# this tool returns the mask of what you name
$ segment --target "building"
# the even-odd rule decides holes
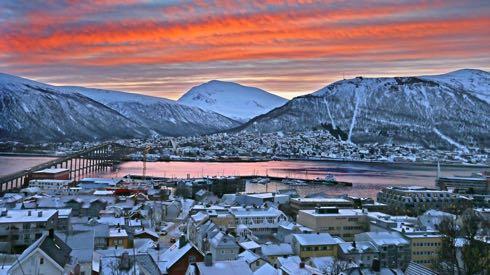
[[[119,228],[110,228],[109,231],[108,242],[108,246],[111,247],[124,248],[128,248],[132,247],[131,243],[130,243],[128,234],[127,234],[126,230]]]
[[[481,174],[477,174],[467,177],[461,177],[457,176],[451,177],[438,177],[436,180],[436,185],[442,190],[453,190],[458,193],[481,194],[490,194],[490,174],[480,175]]]
[[[238,195],[236,198],[236,202],[242,205],[251,205],[260,206],[266,203],[271,203],[284,204],[289,202],[289,195],[279,194],[268,192],[266,193],[244,194]]]
[[[314,209],[317,207],[326,207],[349,208],[354,208],[354,202],[350,200],[342,198],[334,198],[317,197],[313,198],[290,198],[290,204],[292,211],[296,214],[301,210],[305,210]]]
[[[216,261],[221,261],[236,260],[239,253],[239,246],[233,237],[223,232],[220,232],[210,239],[210,252],[212,253],[213,257]]]
[[[379,259],[379,252],[375,245],[369,241],[365,241],[359,242],[354,241],[350,242],[339,243],[339,258],[345,261],[349,262],[353,262],[360,266],[372,266],[374,259]]]
[[[235,218],[237,226],[240,225],[245,225],[249,229],[256,235],[269,235],[277,232],[280,222],[287,220],[287,216],[281,211],[273,207],[267,208],[244,208],[238,207],[240,208],[231,208],[230,212]]]
[[[72,250],[68,245],[55,235],[53,229],[39,237],[37,241],[31,244],[16,260],[8,272],[8,274],[16,275],[35,274],[57,274],[64,275],[74,271],[74,264],[71,260],[70,254]]]
[[[38,179],[34,180],[30,180],[29,183],[29,187],[39,188],[41,191],[49,193],[54,194],[60,193],[67,190],[67,189],[73,185],[73,181],[71,180],[67,180],[47,179]]]
[[[22,251],[41,237],[44,232],[55,228],[58,222],[58,211],[54,209],[45,209],[41,210],[0,210],[0,251],[9,253]]]
[[[70,170],[65,168],[47,168],[49,169],[45,169],[33,172],[30,177],[30,180],[42,179],[61,180],[69,180],[70,178]]]
[[[353,209],[341,209],[334,207],[318,207],[311,210],[299,210],[297,218],[297,222],[317,232],[325,232],[334,236],[338,236],[347,241],[351,241],[354,239],[354,235],[364,232],[368,230],[368,222],[367,215],[361,211]]]
[[[122,179],[108,178],[84,178],[79,180],[78,186],[83,189],[98,189],[102,188],[113,187],[117,185],[118,183],[122,182]]]
[[[311,234],[293,234],[293,238],[291,243],[294,253],[303,259],[313,257],[323,257],[328,256],[337,257],[338,242],[328,233],[315,233]]]
[[[246,261],[242,260],[237,260],[214,262],[211,254],[210,253],[205,256],[204,262],[196,262],[190,265],[184,275],[208,275],[229,274],[252,275],[254,274],[248,265]]]
[[[157,254],[157,264],[159,267],[161,274],[178,275],[185,274],[190,264],[204,261],[204,257],[201,252],[183,237],[180,237],[175,244],[168,249],[162,252]]]
[[[394,232],[366,232],[355,235],[355,239],[356,243],[368,241],[375,245],[376,249],[380,252],[380,261],[381,267],[398,268],[403,269],[407,267],[410,260],[410,244],[400,233]]]
[[[387,187],[382,189],[377,195],[377,201],[383,203],[396,210],[411,212],[420,212],[432,209],[445,209],[459,205],[463,208],[470,203],[461,196],[445,191],[416,186],[411,186],[409,187]]]

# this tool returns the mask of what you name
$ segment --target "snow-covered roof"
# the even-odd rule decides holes
[[[204,262],[200,262],[196,263],[196,265],[200,272],[200,274],[232,274],[249,275],[253,274],[250,268],[246,262],[239,260],[233,261],[218,261],[214,262],[211,266],[206,266]]]
[[[303,246],[316,245],[322,245],[337,244],[337,242],[330,234],[326,233],[314,233],[310,234],[293,234],[293,238],[295,238],[299,244]]]
[[[40,222],[44,222],[48,221],[51,217],[57,213],[56,209],[29,210],[28,210],[21,209],[17,210],[8,210],[5,216],[0,216],[0,224],[5,223],[16,223],[23,222],[21,223]]]
[[[365,233],[361,233],[356,236],[356,240],[357,240],[357,236],[362,236],[362,235],[366,236],[374,243],[379,246],[388,245],[408,245],[409,243],[407,240],[402,237],[400,233],[394,232],[363,232]]]
[[[263,244],[261,250],[263,255],[268,256],[276,256],[281,255],[279,256],[286,255],[293,255],[294,253],[292,248],[290,244],[285,243],[282,243],[278,244]]]
[[[109,237],[128,237],[126,230],[118,228],[111,228],[109,231]]]
[[[49,168],[45,169],[33,172],[35,174],[45,173],[46,174],[54,174],[64,172],[68,172],[69,170],[70,169],[62,168]]]
[[[245,242],[242,242],[238,244],[244,249],[247,250],[256,249],[262,247],[259,244],[254,241],[249,241]]]

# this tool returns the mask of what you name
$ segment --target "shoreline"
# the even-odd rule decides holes
[[[306,158],[280,158],[274,159],[270,158],[268,159],[213,159],[209,160],[195,159],[165,160],[146,161],[149,162],[200,162],[225,163],[257,163],[275,161],[293,161],[316,162],[351,163],[382,165],[397,165],[420,166],[437,166],[437,162],[408,162],[396,161],[368,160],[344,159],[320,159],[316,158],[312,159]],[[22,153],[0,152],[0,157],[4,156],[6,157],[10,156],[15,157],[48,157],[57,158],[64,157],[53,153],[49,153],[45,154],[41,153]],[[440,165],[447,167],[461,167],[490,169],[490,165],[480,164],[472,164],[456,163],[440,162]],[[142,160],[136,160],[126,159],[121,162],[130,162],[128,161],[142,162]]]

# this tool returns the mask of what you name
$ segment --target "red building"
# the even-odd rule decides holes
[[[46,179],[65,180],[69,180],[70,178],[70,170],[65,168],[47,168],[49,169],[40,170],[32,173],[30,179]]]

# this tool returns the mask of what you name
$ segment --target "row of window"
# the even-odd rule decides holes
[[[437,243],[427,242],[429,243],[421,242],[416,242],[418,243],[414,243],[413,246],[418,246],[425,247],[423,246],[428,247],[441,246],[441,243],[435,242]]]

